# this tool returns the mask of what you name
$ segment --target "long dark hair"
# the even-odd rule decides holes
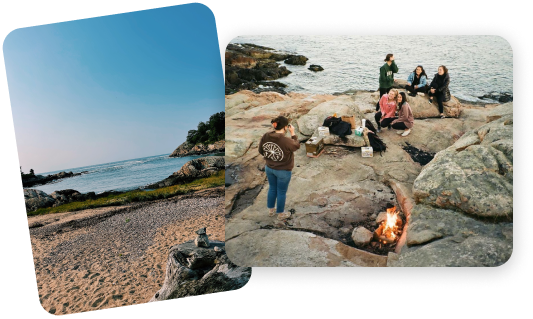
[[[283,116],[278,116],[278,117],[271,120],[271,124],[273,124],[276,130],[280,130],[284,128],[288,125],[289,122],[287,118]]]
[[[384,60],[385,62],[390,61],[390,58],[393,57],[393,54],[389,53],[390,54],[387,54],[385,59]]]
[[[424,69],[422,65],[418,65],[414,70],[413,72],[415,75],[416,77],[416,70],[419,66],[420,67],[422,71],[420,75],[421,78],[423,74],[425,76],[426,76],[427,79],[427,76]]]
[[[403,92],[401,92],[398,94],[402,96],[402,100],[399,104],[398,102],[398,105],[400,111],[401,109],[403,105],[403,104],[407,102],[407,98],[405,93]]]
[[[442,65],[440,66],[439,67],[439,68],[442,67],[444,72],[443,76],[444,74],[445,76],[448,72],[448,69],[443,65]]]

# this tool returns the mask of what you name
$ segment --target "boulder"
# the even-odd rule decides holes
[[[497,223],[477,219],[453,210],[436,208],[428,205],[417,204],[412,211],[410,224],[407,233],[407,245],[396,260],[391,260],[387,266],[425,267],[436,266],[467,267],[495,267],[503,264],[510,258],[513,248],[513,227],[511,222],[503,222]]]
[[[332,116],[336,113],[338,117],[345,115],[348,116],[353,115],[356,119],[356,126],[360,126],[363,115],[359,110],[359,109],[354,102],[353,98],[349,96],[340,96],[332,100],[324,102],[316,106],[300,117],[297,122],[300,133],[307,136],[311,136],[324,121],[328,116]]]
[[[482,99],[488,99],[500,102],[501,103],[508,103],[513,101],[513,94],[509,92],[503,92],[499,93],[493,92],[492,93],[486,94],[477,98]]]
[[[467,132],[455,143],[435,156],[434,160],[425,167],[415,181],[413,187],[413,192],[416,203],[411,213],[406,243],[399,256],[387,264],[391,266],[501,266],[511,257],[513,246],[513,181],[512,104],[502,105],[491,111],[488,116],[489,123]]]
[[[436,99],[434,99],[432,104],[429,103],[429,95],[425,94],[423,96],[419,94],[415,97],[408,96],[405,87],[407,85],[407,81],[402,79],[397,79],[392,88],[400,89],[400,92],[405,92],[407,96],[407,100],[412,109],[414,118],[424,118],[439,117],[438,105]],[[456,97],[452,96],[449,101],[443,103],[444,107],[444,114],[448,117],[458,118],[461,115],[462,105],[460,101]]]
[[[208,247],[198,247],[191,241],[170,247],[168,260],[166,266],[166,270],[164,282],[160,290],[155,293],[150,302],[172,299],[188,296],[192,296],[233,290],[241,288],[248,282],[251,275],[251,268],[239,267],[231,262],[224,251],[224,243],[219,241],[211,241]]]
[[[356,227],[353,231],[351,237],[353,240],[356,246],[360,247],[369,244],[371,240],[373,237],[373,232],[372,232],[367,229],[363,227]]]
[[[346,245],[338,241],[318,236],[308,232],[280,230],[257,229],[243,234],[227,242],[226,250],[229,258],[237,265],[259,267],[263,266],[272,267],[353,267],[359,266],[368,267],[382,267],[386,265],[386,256],[379,256]]]
[[[207,156],[209,157],[196,158],[184,164],[179,171],[176,172],[164,180],[156,183],[145,186],[144,188],[150,189],[159,188],[190,182],[197,179],[208,177],[225,168],[223,156]]]
[[[292,65],[305,65],[308,59],[308,58],[302,55],[290,55],[285,61],[284,59],[284,63]]]
[[[180,145],[173,151],[169,157],[179,157],[186,156],[186,155],[193,146],[189,143],[185,141],[185,142]]]
[[[481,217],[512,217],[513,207],[513,134],[512,115],[507,115],[466,133],[455,143],[448,148],[436,154],[435,158],[425,167],[415,181],[413,188],[416,202],[442,208],[456,209],[465,213]]]
[[[55,199],[50,196],[44,192],[40,190],[32,189],[24,189],[24,196],[26,209],[28,212],[38,210],[36,209],[50,207],[55,203]]]
[[[322,67],[319,65],[310,65],[308,69],[315,72],[322,71],[324,70],[323,67]]]

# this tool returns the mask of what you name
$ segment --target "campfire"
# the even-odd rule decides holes
[[[378,228],[374,232],[374,240],[380,243],[385,244],[392,244],[396,242],[399,238],[401,236],[403,223],[401,218],[399,216],[399,211],[397,211],[395,206],[387,208],[386,217],[384,221],[382,221]]]

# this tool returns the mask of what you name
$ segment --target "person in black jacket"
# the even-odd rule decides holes
[[[433,97],[436,97],[438,105],[441,118],[445,118],[443,111],[444,109],[443,102],[447,102],[451,99],[451,95],[449,89],[450,78],[448,73],[448,69],[442,64],[438,69],[438,73],[434,77],[430,85],[430,91],[428,92],[430,96],[429,103],[433,104]]]

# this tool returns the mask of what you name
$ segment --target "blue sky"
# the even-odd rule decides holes
[[[183,5],[14,30],[5,39],[3,47],[20,164],[25,173],[32,168],[38,173],[169,153],[184,141],[188,130],[195,129],[199,121],[206,121],[213,113],[224,111],[224,86],[221,61],[214,16],[208,8],[200,4]]]

